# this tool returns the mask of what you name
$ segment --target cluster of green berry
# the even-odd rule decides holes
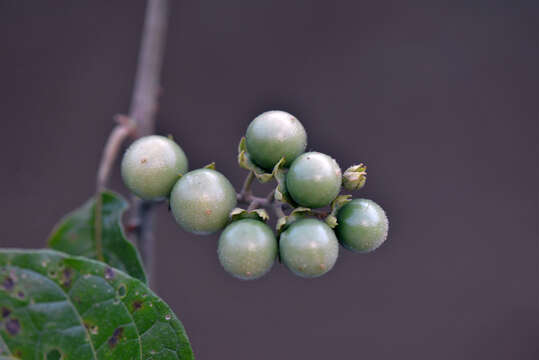
[[[225,270],[239,279],[256,279],[268,273],[277,257],[295,274],[305,277],[318,277],[330,271],[337,260],[340,242],[345,248],[357,252],[369,252],[380,246],[387,238],[388,220],[383,209],[373,201],[365,199],[351,199],[351,195],[340,195],[341,189],[356,190],[364,186],[366,179],[366,167],[362,164],[351,166],[343,173],[335,160],[326,154],[315,152],[305,152],[308,137],[302,124],[291,114],[281,111],[268,111],[255,118],[250,124],[239,148],[238,162],[240,166],[250,171],[248,179],[241,193],[237,194],[229,180],[212,165],[188,172],[188,161],[182,149],[171,139],[155,135],[138,139],[127,150],[122,161],[122,176],[127,187],[138,196],[147,200],[168,198],[174,218],[183,229],[196,234],[210,234],[222,230],[218,245],[218,257]],[[255,178],[262,182],[277,180],[277,187],[265,198],[258,198],[251,195],[249,184]],[[269,215],[259,206],[273,208],[279,217],[277,221],[277,237],[266,223]],[[237,200],[249,203],[247,210],[236,208]],[[290,210],[287,216],[283,210],[283,206]],[[316,210],[329,207],[329,211]]]

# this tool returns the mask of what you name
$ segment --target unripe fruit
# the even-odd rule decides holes
[[[331,270],[337,260],[339,247],[337,239],[332,229],[325,223],[316,219],[310,218],[305,218],[292,223],[280,236],[280,253],[282,262],[293,272],[297,275],[308,278],[318,277],[326,273]]]
[[[218,246],[218,253],[219,261],[227,272],[240,279],[247,280],[256,279],[266,274],[271,268],[275,261],[277,250],[277,241],[272,231],[267,225],[260,221],[251,219],[244,219],[233,222],[224,229],[220,236]]]
[[[131,144],[124,154],[121,165],[121,172],[125,185],[135,194],[144,199],[160,199],[168,196],[172,188],[178,179],[179,175],[188,171],[188,161],[182,149],[172,140],[162,136],[152,135],[150,136],[142,137]]]
[[[173,215],[180,226],[187,231],[197,234],[209,234],[218,231],[224,227],[228,219],[229,214],[236,204],[236,191],[226,177],[219,172],[215,170],[205,168],[192,171],[181,177],[173,188],[170,197],[170,205]]]
[[[337,218],[338,224],[336,228],[337,237],[344,247],[353,251],[363,253],[372,251],[379,247],[387,238],[388,230],[388,219],[383,209],[373,201],[365,199],[355,199],[345,205],[338,211]]]
[[[285,166],[290,165],[294,159],[305,151],[307,140],[307,136],[303,125],[292,115],[283,111],[269,111],[261,114],[254,119],[250,124],[246,132],[246,143],[247,151],[254,162],[261,167],[267,170],[272,170],[275,164],[283,157],[285,158]]]
[[[342,174],[339,166],[334,159],[327,155],[317,152],[308,152],[298,157],[292,164],[286,176],[286,186],[289,193],[295,202],[304,207],[317,208],[325,206],[329,204],[336,198],[340,191],[342,182]]]

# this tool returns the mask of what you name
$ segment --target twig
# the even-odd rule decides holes
[[[135,79],[135,83],[128,117],[121,115],[116,117],[117,124],[111,132],[104,149],[98,171],[96,189],[96,199],[94,223],[94,235],[96,242],[96,250],[98,259],[104,261],[102,242],[102,192],[106,186],[112,168],[123,143],[127,137],[135,135],[139,137],[153,134],[155,126],[155,116],[157,109],[157,100],[160,89],[160,76],[163,59],[167,21],[168,0],[148,0],[146,11],[145,20]],[[130,232],[141,252],[144,263],[150,280],[153,273],[153,260],[154,246],[152,226],[153,222],[153,202],[145,201],[133,196],[132,205],[132,210],[129,223],[136,224],[135,231]]]
[[[111,169],[112,168],[120,150],[122,144],[127,137],[133,134],[135,126],[133,122],[128,117],[119,114],[115,118],[117,124],[111,132],[107,140],[99,166],[96,185],[94,216],[94,236],[96,248],[97,260],[104,261],[102,238],[102,207],[103,205],[102,192],[105,188],[109,178]]]
[[[282,203],[277,201],[273,203],[273,210],[277,218],[281,218],[286,216],[282,208]]]
[[[243,202],[248,202],[252,201],[250,199],[252,196],[251,186],[254,179],[254,174],[251,170],[245,179],[240,191],[241,192],[237,194],[237,197],[238,201]]]
[[[118,115],[114,118],[117,124],[111,132],[107,140],[100,163],[97,178],[97,185],[96,187],[98,192],[102,191],[105,188],[109,178],[111,169],[112,168],[120,150],[122,145],[126,138],[133,135],[135,130],[135,126],[134,122],[124,115]]]
[[[252,200],[254,201],[251,201],[247,209],[247,211],[251,211],[257,208],[258,208],[259,204],[257,200]]]
[[[135,85],[130,106],[129,117],[136,123],[136,136],[140,137],[153,134],[155,126],[155,115],[158,107],[157,102],[160,90],[160,76],[163,60],[167,23],[168,0],[148,0],[146,11],[145,20],[135,79]],[[154,273],[154,238],[152,229],[154,214],[154,203],[145,201],[133,196],[132,201],[132,210],[130,216],[130,222],[138,225],[137,231],[132,232],[132,239],[139,247],[150,281]]]
[[[277,217],[280,218],[286,216],[285,212],[283,211],[283,207],[284,203],[279,201],[275,200],[274,196],[275,190],[271,190],[266,197],[260,197],[252,195],[251,186],[255,176],[251,171],[246,178],[242,187],[241,191],[237,195],[238,201],[243,203],[248,204],[247,211],[253,210],[259,207],[271,208]]]

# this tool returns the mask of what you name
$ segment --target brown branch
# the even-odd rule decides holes
[[[157,100],[160,92],[160,77],[164,53],[167,24],[168,0],[148,0],[135,80],[135,85],[132,97],[129,115],[136,125],[136,136],[140,137],[152,134],[155,128],[155,117],[158,106]],[[132,231],[132,239],[139,247],[150,281],[154,273],[154,237],[153,232],[154,202],[145,201],[133,196],[130,223],[137,224],[136,231]]]
[[[283,203],[275,201],[272,207],[272,208],[277,218],[281,218],[286,216],[282,208],[282,204]]]
[[[94,226],[97,256],[99,260],[104,261],[102,246],[102,198],[101,193],[105,188],[110,176],[110,172],[120,151],[122,143],[130,136],[142,137],[153,133],[155,126],[155,116],[157,109],[157,100],[160,90],[160,76],[163,59],[167,22],[168,0],[148,0],[146,11],[145,20],[135,79],[135,83],[128,116],[116,116],[117,124],[111,132],[104,149],[98,171],[96,187],[96,200]],[[153,222],[153,202],[145,201],[133,196],[132,204],[133,204],[129,222],[137,225],[131,233],[134,242],[138,245],[150,280],[153,273],[153,260],[154,246],[152,226]]]
[[[101,160],[98,171],[96,188],[98,193],[100,192],[105,188],[110,176],[110,172],[121,149],[121,147],[125,139],[133,135],[135,130],[135,124],[126,115],[118,115],[114,118],[118,125],[114,127],[109,136],[106,143]]]
[[[238,201],[243,202],[250,202],[251,200],[252,195],[251,186],[254,179],[254,174],[251,170],[245,179],[240,191],[237,195],[237,197]]]

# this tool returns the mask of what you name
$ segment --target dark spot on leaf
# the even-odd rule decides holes
[[[208,209],[204,212],[208,215],[211,215],[212,211],[209,209]]]
[[[134,312],[140,309],[141,307],[142,309],[142,301],[138,300],[135,300],[133,303],[133,312]]]
[[[8,275],[2,283],[2,287],[3,286],[5,290],[10,291],[12,290],[15,284],[13,279],[9,276]]]
[[[127,287],[123,282],[117,289],[117,295],[119,299],[124,298],[127,294]]]
[[[24,292],[22,291],[18,291],[17,296],[22,299],[23,297],[24,299]]]
[[[9,334],[14,336],[18,334],[20,331],[20,324],[18,320],[19,319],[11,319],[7,321],[5,325],[6,330]]]
[[[20,349],[16,349],[18,350],[14,351],[14,355],[18,358],[22,358],[22,351]]]
[[[111,279],[114,278],[115,274],[113,269],[112,268],[107,266],[104,271],[106,280],[107,279]]]
[[[73,274],[73,270],[70,268],[66,268],[62,273],[62,285],[67,288],[68,287],[70,287],[72,280]]]
[[[114,348],[117,345],[121,338],[122,338],[124,329],[122,327],[118,327],[120,328],[115,329],[113,335],[109,338],[108,343],[110,348]]]
[[[1,312],[2,316],[4,319],[8,317],[9,317],[10,313],[11,315],[11,310],[6,307],[2,307]]]
[[[53,349],[48,352],[46,356],[46,360],[60,360],[64,357],[62,357],[62,353],[57,349]]]
[[[80,304],[81,300],[79,296],[74,296],[73,300],[78,304]]]

